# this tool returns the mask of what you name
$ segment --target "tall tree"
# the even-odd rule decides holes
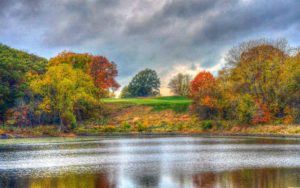
[[[293,88],[294,83],[297,83],[296,79],[297,69],[298,71],[296,60],[290,56],[291,49],[285,40],[259,40],[242,43],[239,48],[234,47],[228,52],[231,58],[227,59],[228,66],[220,72],[218,79],[218,86],[221,88],[222,96],[227,99],[225,101],[228,111],[234,112],[231,116],[232,119],[244,119],[246,123],[267,123],[275,119],[283,119],[288,116],[294,111],[288,102],[296,92]]]
[[[140,97],[155,96],[159,94],[160,82],[160,81],[157,75],[156,71],[150,69],[146,69],[142,71],[135,75],[131,81],[128,86],[128,91],[131,97]]]
[[[259,106],[267,106],[267,108],[275,114],[278,114],[283,112],[284,107],[279,104],[283,104],[282,98],[279,93],[281,89],[280,80],[280,76],[282,73],[282,68],[285,62],[286,56],[283,51],[275,47],[268,45],[261,45],[250,49],[242,54],[240,59],[240,63],[236,65],[236,67],[232,69],[231,75],[231,79],[235,81],[236,88],[234,92],[244,94],[246,93],[251,95],[255,100]]]
[[[187,74],[185,74],[179,73],[171,79],[168,85],[168,86],[175,95],[186,96],[188,96],[190,93],[190,89],[191,75]]]
[[[88,74],[92,77],[96,87],[99,88],[108,89],[112,89],[113,91],[117,90],[120,86],[115,79],[115,78],[118,74],[117,68],[115,63],[113,62],[108,62],[110,61],[106,58],[102,56],[93,56],[92,61],[89,66]]]
[[[95,104],[99,101],[95,94],[95,88],[92,79],[85,73],[79,69],[73,69],[71,65],[65,64],[58,65],[49,67],[46,73],[35,79],[30,83],[32,90],[37,94],[43,96],[43,100],[40,105],[41,109],[45,112],[51,113],[58,116],[60,120],[60,126],[64,125],[63,128],[67,129],[76,125],[76,117],[75,115],[76,107],[80,107],[81,103]]]

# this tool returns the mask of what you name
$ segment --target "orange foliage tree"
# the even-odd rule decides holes
[[[191,83],[191,94],[192,96],[195,95],[203,94],[211,92],[211,91],[214,87],[216,83],[216,81],[214,77],[210,72],[206,71],[202,71],[198,73],[198,74]]]
[[[191,83],[191,96],[193,99],[194,103],[193,108],[199,115],[202,119],[209,119],[213,118],[216,114],[217,112],[216,108],[217,98],[217,94],[216,90],[217,90],[216,84],[216,80],[213,75],[209,72],[205,71],[201,71],[194,79]]]

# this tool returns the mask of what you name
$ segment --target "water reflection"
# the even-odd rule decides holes
[[[299,140],[295,139],[224,138],[212,137],[205,138],[201,137],[172,137],[170,138],[157,138],[111,139],[95,138],[95,140],[67,142],[56,142],[49,144],[41,142],[37,143],[0,145],[0,187],[26,187],[50,187],[82,188],[97,187],[204,187],[230,187],[234,188],[247,187],[300,187],[300,145]]]
[[[8,187],[19,188],[23,187],[36,188],[51,188],[55,187],[64,188],[70,188],[75,187],[73,188],[98,187],[104,187],[102,188],[111,187],[116,187],[116,185],[113,180],[109,180],[107,175],[103,174],[67,174],[69,175],[54,177],[45,177],[41,178],[27,177],[17,177],[3,178],[0,182],[0,187]]]
[[[229,187],[236,188],[245,187],[268,188],[276,188],[291,187],[295,187],[300,185],[300,175],[299,177],[300,169],[244,169],[242,170],[231,171],[216,173],[210,173],[212,172],[198,174],[193,176],[193,183],[194,187]]]
[[[237,188],[246,187],[269,188],[296,187],[300,185],[300,169],[244,169],[242,170],[220,172],[205,172],[188,176],[182,174],[173,176],[169,179],[164,176],[166,175],[161,176],[153,174],[143,175],[135,174],[135,176],[123,176],[119,178],[113,178],[117,175],[96,173],[92,174],[70,174],[54,177],[41,177],[37,178],[33,177],[2,177],[0,183],[0,187],[7,187],[18,188],[22,187],[35,188],[50,188],[54,187],[67,188],[79,188],[98,187],[102,188],[115,187],[204,187],[208,188],[217,187],[226,187]]]

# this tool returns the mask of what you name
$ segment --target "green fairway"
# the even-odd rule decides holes
[[[103,99],[102,101],[105,103],[125,104],[142,105],[149,106],[153,107],[154,110],[160,110],[171,109],[178,112],[182,112],[187,110],[192,101],[189,99],[185,97],[177,96],[167,96],[163,97],[158,97],[138,98],[124,98],[120,99],[118,98],[113,98]]]

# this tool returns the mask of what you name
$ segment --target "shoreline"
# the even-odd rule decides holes
[[[17,139],[24,139],[29,138],[27,139],[50,138],[70,138],[89,137],[125,137],[123,138],[130,137],[184,137],[193,136],[214,137],[249,137],[270,138],[300,138],[300,134],[293,134],[295,135],[289,134],[255,134],[247,133],[249,134],[243,133],[244,134],[232,133],[220,133],[214,132],[216,133],[123,133],[101,134],[67,134],[60,136],[46,136],[48,135],[40,136],[27,136],[21,135],[1,134],[0,136],[0,140]]]

